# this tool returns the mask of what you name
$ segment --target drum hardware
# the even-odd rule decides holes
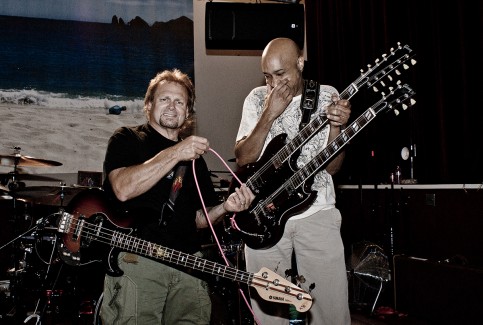
[[[0,191],[7,193],[9,192],[9,189],[6,187],[0,184]]]
[[[17,258],[14,268],[9,271],[11,278],[10,292],[11,292],[13,304],[16,308],[14,317],[21,317],[24,324],[36,317],[38,323],[42,320],[45,313],[51,313],[53,316],[59,314],[61,301],[65,290],[56,288],[58,283],[59,277],[63,266],[57,256],[57,228],[52,226],[57,219],[58,213],[53,213],[46,217],[39,219],[33,227],[18,236],[2,247],[18,241],[16,254]],[[59,268],[52,269],[55,264]],[[54,229],[54,233],[48,232]]]
[[[3,195],[0,195],[0,200],[13,200],[13,197],[7,194]]]
[[[61,277],[64,267],[57,255],[57,228],[55,224],[58,214],[54,213],[40,219],[34,224],[32,219],[28,229],[24,232],[19,222],[24,218],[31,217],[20,215],[17,207],[19,203],[59,206],[61,211],[66,201],[84,189],[79,187],[69,187],[62,183],[58,186],[42,187],[27,187],[24,181],[28,180],[45,181],[59,181],[58,179],[39,175],[24,174],[20,172],[21,167],[49,167],[62,165],[61,163],[51,160],[42,159],[21,155],[19,147],[14,147],[14,153],[9,155],[0,154],[0,166],[13,166],[13,171],[6,174],[0,174],[0,191],[1,199],[12,200],[13,206],[13,233],[15,238],[0,247],[0,250],[8,246],[13,247],[13,268],[6,272],[10,279],[8,283],[8,304],[4,304],[5,308],[10,304],[9,311],[3,315],[21,323],[33,322],[34,317],[39,324],[45,317],[48,323],[50,317],[59,317],[66,307],[63,305],[66,292],[76,291],[71,286],[71,279],[68,274]]]
[[[60,186],[33,186],[27,187],[11,192],[10,196],[11,195],[19,199],[35,204],[64,207],[74,196],[86,188],[78,186],[66,186],[65,183],[60,183]]]
[[[48,269],[42,282],[40,288],[41,295],[37,299],[34,310],[27,313],[28,315],[23,322],[26,323],[31,319],[35,317],[37,319],[36,323],[40,324],[46,314],[60,314],[63,295],[64,295],[64,290],[60,289],[55,289],[58,280],[62,269],[63,264],[61,264],[56,276],[55,281],[52,285],[51,289],[44,289],[46,280],[47,280],[51,263],[49,263]],[[39,308],[43,301],[43,307],[39,312]],[[55,244],[54,246],[53,253],[55,250]]]
[[[35,225],[24,232],[18,235],[14,238],[6,243],[4,245],[0,246],[0,250],[1,250],[17,241],[22,238],[28,238],[27,235],[31,233],[33,233],[37,230],[46,229],[51,230],[57,230],[57,228],[46,227],[51,222],[50,218],[55,217],[57,216],[57,212],[45,218],[41,218],[37,221]]]
[[[48,176],[41,175],[37,174],[30,174],[22,173],[18,171],[14,172],[13,171],[8,173],[1,173],[0,178],[2,185],[7,191],[12,190],[10,183],[14,183],[19,182],[25,184],[24,181],[41,181],[54,182],[61,181],[60,179]]]
[[[7,312],[8,308],[6,307],[8,306],[7,302],[10,298],[10,281],[8,280],[1,280],[0,283],[0,318],[1,320],[3,314]]]
[[[19,167],[47,167],[60,166],[63,164],[56,161],[36,158],[28,156],[20,155],[21,148],[17,146],[12,148],[14,152],[11,154],[6,155],[4,154],[0,154],[0,166],[13,166],[13,171],[7,174],[2,175],[4,180],[6,180],[5,184],[7,189],[11,191],[14,190],[18,190],[25,187],[25,183],[19,180],[25,180],[28,178],[27,175],[19,174]],[[29,177],[33,180],[35,179],[40,180],[48,180],[49,177],[37,176],[30,175]]]

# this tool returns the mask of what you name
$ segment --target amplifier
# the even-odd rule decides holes
[[[446,261],[437,262],[415,257],[396,255],[394,259],[394,279],[395,307],[397,311],[407,313],[412,316],[429,321],[433,324],[476,324],[482,322],[483,300],[483,269],[467,267],[463,265],[450,264]]]
[[[205,44],[207,49],[257,50],[262,50],[271,39],[279,37],[287,37],[293,39],[302,49],[304,45],[304,4],[283,4],[249,3],[207,2],[205,10]]]

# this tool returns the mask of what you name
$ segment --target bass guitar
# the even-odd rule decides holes
[[[299,312],[307,312],[312,306],[312,297],[307,292],[267,268],[263,268],[257,273],[247,272],[153,243],[131,236],[135,229],[127,227],[130,222],[128,218],[121,219],[115,224],[110,218],[114,216],[103,191],[96,189],[87,189],[74,196],[65,210],[60,212],[57,222],[57,231],[62,235],[57,248],[61,259],[69,265],[79,265],[84,258],[81,254],[83,250],[96,243],[101,243],[101,249],[105,246],[107,255],[107,273],[114,276],[122,276],[122,271],[117,264],[118,252],[123,251],[130,252],[169,264],[173,264],[246,284],[254,288],[263,299],[273,302],[294,305]]]
[[[235,230],[247,246],[254,249],[270,248],[278,242],[282,235],[286,221],[292,216],[306,210],[315,200],[317,193],[311,190],[314,175],[322,168],[336,155],[365,127],[380,113],[393,110],[399,115],[397,108],[400,104],[405,109],[416,102],[412,99],[415,93],[408,85],[399,85],[395,88],[390,88],[390,93],[384,96],[376,103],[370,107],[352,123],[347,127],[317,155],[303,167],[295,171],[286,163],[277,169],[277,180],[279,185],[272,191],[266,195],[257,195],[249,209],[238,213],[231,218],[231,228]]]

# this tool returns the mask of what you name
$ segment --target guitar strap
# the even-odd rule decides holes
[[[304,80],[304,89],[301,100],[300,107],[302,112],[302,116],[301,121],[299,126],[299,130],[303,129],[309,122],[311,114],[316,111],[318,103],[319,87],[319,83],[313,80]]]
[[[175,202],[178,195],[182,187],[183,179],[186,171],[187,165],[179,165],[176,170],[173,180],[171,188],[170,195],[168,199],[163,205],[159,221],[159,225],[163,227],[167,226],[169,220],[173,217],[174,213]]]

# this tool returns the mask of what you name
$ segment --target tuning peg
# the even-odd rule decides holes
[[[416,100],[412,99],[410,100],[411,106],[415,104],[416,102]]]
[[[403,64],[403,68],[406,70],[410,68],[409,67],[407,64]]]
[[[401,75],[401,73],[397,68],[395,71],[397,75]]]
[[[315,283],[312,283],[309,287],[309,291],[307,292],[311,293],[311,292],[315,287]]]
[[[394,78],[390,75],[388,75],[388,78],[391,82],[393,79]]]
[[[414,59],[411,59],[411,64],[414,65],[418,62]]]
[[[405,110],[409,107],[407,105],[403,103],[402,106],[403,110]]]
[[[384,88],[386,86],[383,80],[381,80],[380,83]]]
[[[373,86],[373,91],[377,93],[379,91],[377,87],[375,86]]]
[[[398,80],[396,83],[398,86],[401,85],[401,80]]]
[[[397,116],[400,114],[399,110],[395,109],[394,110],[394,114]]]
[[[305,277],[302,275],[298,276],[297,277],[297,281],[300,283],[305,283],[306,281]]]

